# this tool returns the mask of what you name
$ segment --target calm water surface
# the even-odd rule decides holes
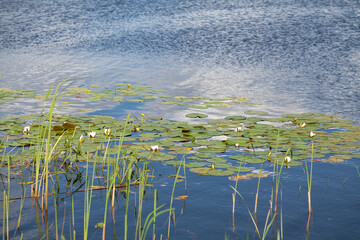
[[[80,79],[73,84],[80,86],[99,84],[109,88],[115,83],[146,84],[167,90],[168,94],[189,96],[226,97],[246,96],[253,101],[267,104],[252,108],[269,111],[271,115],[310,111],[339,114],[360,124],[360,1],[231,1],[214,0],[210,1],[160,1],[119,1],[115,0],[101,1],[47,1],[43,0],[23,1],[1,0],[0,5],[0,71],[4,74],[0,81],[0,87],[31,88],[40,91],[47,90],[50,85],[70,77]],[[351,161],[334,165],[323,163],[315,165],[313,193],[314,214],[310,234],[312,239],[353,239],[360,235],[360,202],[359,179],[355,167],[360,165],[357,161]],[[171,239],[224,239],[226,231],[232,238],[244,239],[251,222],[245,209],[239,210],[237,232],[232,232],[230,181],[225,178],[204,177],[189,173],[192,184],[188,184],[190,198],[184,203],[177,202],[177,223]],[[285,239],[306,239],[306,179],[302,168],[292,168],[285,171],[283,182],[283,194],[289,198],[284,204]],[[39,105],[30,102],[1,105],[0,114],[6,116],[39,111]],[[148,106],[142,109],[175,121],[184,119],[184,111],[172,106],[166,107]],[[261,198],[263,222],[267,212],[271,181],[265,179]],[[120,117],[125,115],[120,107],[112,105],[95,112]],[[243,108],[208,112],[213,117],[221,117],[225,115],[240,114],[248,109]],[[254,197],[257,181],[246,181],[243,187],[249,201]],[[172,190],[164,186],[164,195]],[[31,222],[27,227],[31,233]]]

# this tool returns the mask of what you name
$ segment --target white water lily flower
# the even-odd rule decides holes
[[[156,152],[159,151],[159,146],[158,145],[155,145],[150,147],[152,149],[150,150]]]
[[[235,147],[239,147],[239,144],[237,143],[235,143]]]
[[[23,133],[28,135],[30,131],[30,126],[26,126],[25,128],[24,126]]]
[[[306,123],[304,122],[300,124],[300,127],[305,127],[306,125]]]
[[[104,129],[104,132],[106,136],[109,136],[111,133],[111,129],[106,129],[108,128]]]
[[[84,136],[82,134],[79,138],[79,141],[81,144],[84,140]]]
[[[92,131],[88,133],[88,136],[91,138],[95,138],[96,134],[96,132],[94,131]]]
[[[291,162],[291,158],[292,157],[288,156],[286,157],[285,158],[285,162],[287,163]]]
[[[244,125],[242,122],[239,127],[235,128],[235,130],[233,131],[240,132],[244,130]]]
[[[315,136],[317,134],[311,131],[309,135],[311,138]]]

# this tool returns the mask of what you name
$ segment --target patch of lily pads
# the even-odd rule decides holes
[[[8,88],[0,88],[0,103],[13,102],[21,98],[26,98],[35,97],[36,95],[35,91],[33,90],[16,90]]]
[[[112,159],[109,163],[119,158],[125,161],[150,162],[159,161],[169,165],[176,166],[185,159],[185,165],[192,172],[202,175],[227,176],[236,174],[240,172],[249,172],[265,163],[272,164],[283,164],[287,167],[301,166],[304,161],[321,161],[335,163],[354,158],[359,158],[360,126],[356,125],[339,115],[328,115],[314,112],[298,114],[285,114],[277,118],[264,117],[269,113],[262,111],[248,111],[244,113],[252,116],[227,116],[221,119],[212,119],[203,124],[194,124],[183,121],[171,121],[154,116],[146,116],[130,118],[127,122],[110,116],[68,115],[53,115],[50,123],[48,115],[37,114],[0,119],[0,151],[16,155],[13,161],[18,163],[27,162],[35,150],[38,143],[43,140],[40,136],[50,127],[51,141],[54,148],[54,155],[65,161],[102,161],[107,158]],[[169,100],[160,102],[166,104],[187,104],[197,102],[198,106],[212,107],[247,102],[246,98],[239,97],[235,98],[214,99],[178,96],[170,100],[171,96],[164,95],[157,96],[162,90],[153,89],[148,86],[133,86],[129,84],[116,84],[114,89],[92,89],[100,86],[90,86],[90,88],[68,88],[64,96],[69,97],[85,98],[91,101],[105,100],[114,101],[147,101],[161,98]],[[207,114],[199,113],[190,113],[185,116],[192,118],[207,118]],[[6,94],[10,94],[11,90],[6,90]],[[35,93],[28,91],[29,96]]]

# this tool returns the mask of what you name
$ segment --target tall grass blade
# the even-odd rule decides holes
[[[144,225],[143,229],[144,229],[141,234],[141,240],[145,240],[146,238],[146,236],[150,226],[155,223],[157,217],[160,215],[169,211],[171,212],[171,211],[175,209],[166,209],[159,212],[158,211],[165,205],[161,205],[161,206],[155,209],[150,213],[148,215],[144,223]],[[153,237],[154,239],[154,234]]]
[[[172,207],[173,201],[173,197],[175,189],[175,188],[179,174],[181,168],[182,162],[182,160],[180,164],[178,167],[177,174],[176,172],[175,180],[173,185],[171,197],[170,204],[169,210],[170,209],[169,213],[168,222],[168,228],[167,239],[169,239],[170,235],[170,229],[171,217],[173,212]]]
[[[156,221],[156,217],[157,201],[157,189],[155,189],[154,192],[154,209],[153,213],[154,217],[153,224],[153,230],[152,239],[155,240],[155,236],[156,238],[155,233]]]

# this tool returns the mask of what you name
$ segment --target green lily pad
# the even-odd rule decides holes
[[[235,173],[234,171],[229,170],[213,169],[215,170],[211,170],[206,173],[206,175],[217,176],[229,176]]]
[[[191,105],[193,106],[189,106],[189,108],[198,109],[208,109],[208,106],[204,105]]]
[[[250,163],[261,163],[265,161],[262,159],[252,157],[248,156],[240,155],[234,155],[229,158],[231,159],[238,160],[243,162]]]
[[[207,118],[208,116],[209,115],[198,113],[190,113],[185,115],[187,116],[185,117],[192,118]]]
[[[158,152],[147,151],[143,152],[138,153],[138,156],[142,158],[147,160],[158,161],[162,161],[171,160],[175,158],[175,156],[173,155],[162,152]]]
[[[246,120],[246,117],[244,116],[228,116],[224,118],[227,120],[233,120],[237,121]]]
[[[206,167],[202,167],[200,168],[191,168],[190,171],[201,175],[207,175],[208,172],[211,171],[211,168]]]
[[[249,110],[245,112],[246,114],[253,115],[268,115],[268,112],[264,111],[257,111],[253,110]]]

